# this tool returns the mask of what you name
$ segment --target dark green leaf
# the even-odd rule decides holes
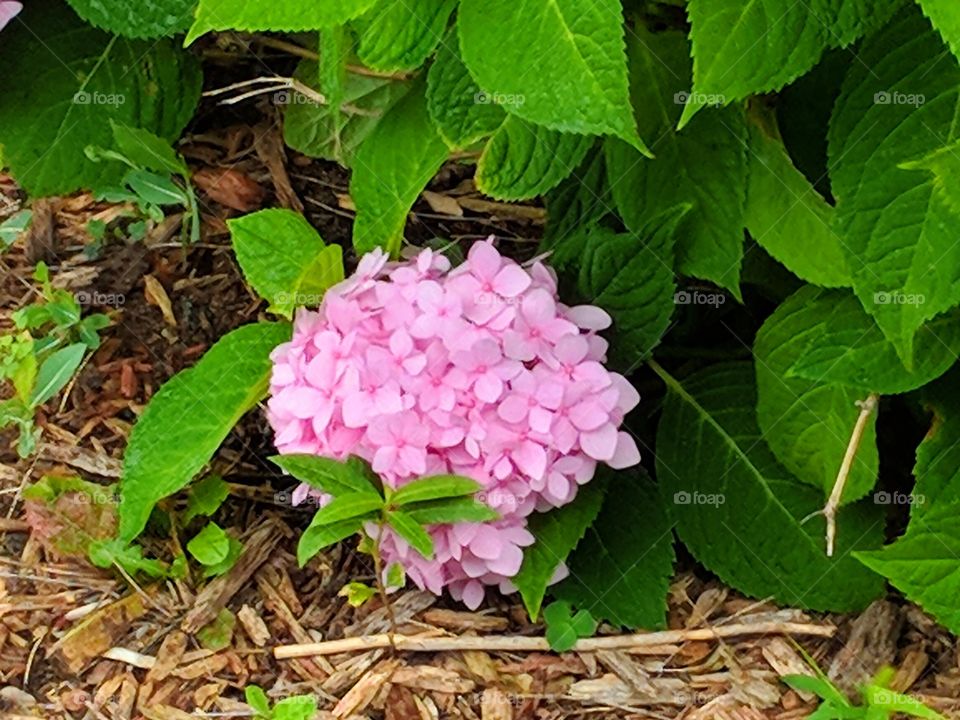
[[[426,559],[432,559],[434,551],[433,541],[428,532],[407,513],[400,511],[388,511],[386,515],[387,522],[397,533],[401,537]]]

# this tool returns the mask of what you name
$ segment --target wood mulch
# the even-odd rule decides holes
[[[467,612],[447,599],[408,589],[390,597],[399,633],[421,639],[450,638],[453,649],[430,652],[398,651],[356,639],[348,653],[276,659],[279,647],[382,634],[390,629],[385,609],[376,598],[355,609],[338,593],[349,582],[373,577],[367,561],[344,544],[297,568],[295,541],[309,520],[309,510],[289,506],[288,485],[262,460],[271,452],[270,436],[260,411],[252,412],[229,437],[210,468],[228,480],[232,494],[214,518],[245,543],[242,558],[225,576],[209,581],[196,576],[141,586],[75,559],[57,558],[26,520],[20,492],[45,474],[78,475],[103,484],[117,482],[126,436],[147,401],[167,378],[196,361],[215,340],[234,327],[263,317],[264,306],[244,284],[229,246],[225,219],[261,207],[284,206],[302,209],[327,240],[347,246],[352,215],[346,171],[330,164],[285,153],[267,107],[262,124],[233,126],[187,138],[181,149],[195,168],[204,206],[203,240],[195,246],[181,246],[177,216],[153,228],[143,242],[110,241],[97,248],[86,227],[90,219],[120,222],[124,207],[95,202],[88,193],[34,203],[35,221],[29,235],[0,257],[0,329],[10,328],[10,313],[36,299],[31,277],[36,260],[46,260],[57,285],[78,293],[89,311],[108,312],[114,321],[97,351],[62,397],[42,408],[43,439],[36,458],[18,460],[9,433],[0,435],[0,718],[176,719],[250,716],[242,688],[258,683],[275,699],[306,693],[318,698],[322,717],[403,720],[616,717],[742,720],[805,718],[815,706],[813,697],[789,689],[778,679],[785,674],[809,672],[801,649],[850,692],[885,663],[897,668],[894,690],[909,691],[948,716],[960,717],[960,655],[954,639],[914,606],[880,600],[859,616],[817,615],[742,598],[687,562],[669,592],[669,629],[697,632],[672,635],[669,642],[557,654],[504,647],[505,638],[540,638],[543,628],[530,622],[515,598],[490,595],[480,612]],[[407,231],[419,243],[438,237],[467,241],[495,232],[523,253],[531,252],[543,221],[542,207],[493,204],[479,197],[462,166],[445,168],[416,206]],[[744,625],[783,627],[791,622],[812,625],[819,634],[790,636],[777,632],[705,639],[702,630]],[[0,221],[26,200],[10,179],[0,176]],[[178,538],[146,540],[148,553],[169,557]],[[603,626],[599,637],[613,637],[617,630]]]

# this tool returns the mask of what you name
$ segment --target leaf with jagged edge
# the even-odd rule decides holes
[[[200,0],[195,15],[195,20],[188,33],[184,44],[188,45],[207,32],[218,30],[231,30],[249,32],[282,31],[288,32],[311,31],[342,24],[363,14],[374,4],[375,0],[338,0],[334,2],[315,2],[305,3],[298,0]]]
[[[713,365],[679,381],[654,365],[669,388],[657,434],[657,477],[663,496],[676,521],[678,533],[692,554],[725,582],[751,597],[771,597],[783,604],[821,610],[846,611],[860,610],[883,592],[883,580],[850,557],[850,550],[878,548],[883,540],[883,517],[877,506],[866,502],[844,506],[838,514],[837,548],[832,559],[825,555],[825,521],[815,513],[824,508],[823,492],[793,478],[768,449],[757,426],[754,369],[749,361]]]
[[[443,39],[450,15],[459,0],[377,0],[373,7],[352,23],[358,34],[357,55],[366,66],[382,72],[392,72],[418,69]]]

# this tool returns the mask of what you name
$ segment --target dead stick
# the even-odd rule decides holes
[[[398,651],[429,652],[474,650],[512,652],[549,652],[551,648],[544,637],[491,635],[487,636],[423,637],[380,634],[314,643],[296,644],[274,647],[273,654],[278,659],[327,655],[390,647],[392,643]],[[723,625],[717,627],[686,630],[671,630],[638,634],[589,638],[578,640],[572,651],[585,652],[610,649],[629,649],[680,643],[688,641],[706,641],[737,636],[758,635],[800,635],[830,637],[837,630],[834,626],[784,622],[761,622]]]
[[[826,520],[826,553],[829,558],[833,556],[836,533],[836,514],[839,509],[843,492],[870,416],[876,408],[879,396],[875,393],[871,393],[864,401],[857,402],[860,410],[836,479],[832,491],[822,512]]]

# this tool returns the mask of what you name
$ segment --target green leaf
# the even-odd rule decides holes
[[[48,550],[61,557],[85,557],[92,542],[112,538],[116,530],[116,500],[113,487],[88,482],[76,477],[62,477],[54,475],[45,475],[41,480],[24,488],[22,495],[31,529],[31,538],[37,540]],[[0,425],[3,425],[3,411],[0,407]]]
[[[592,150],[573,174],[564,180],[545,197],[545,204],[547,211],[547,223],[540,249],[546,250],[561,242],[571,235],[575,234],[578,228],[587,227],[596,223],[613,212],[614,204],[608,182],[603,151],[598,148]]]
[[[656,346],[667,329],[674,310],[675,279],[671,262],[678,224],[688,208],[679,205],[651,219],[635,233],[618,234],[604,227],[595,226],[569,238],[557,246],[553,264],[562,275],[575,275],[577,294],[583,301],[598,305],[612,315],[615,338],[610,350],[610,361],[613,366],[623,369],[633,367]]]
[[[924,513],[912,515],[904,536],[881,550],[855,552],[855,556],[868,567],[884,576],[910,600],[916,603],[954,634],[960,632],[960,608],[956,601],[960,591],[960,528],[956,520],[960,511],[960,503],[954,501],[937,503]]]
[[[685,107],[680,125],[685,125],[702,106],[714,104],[724,104],[752,95],[778,90],[813,67],[827,47],[848,45],[867,30],[883,23],[898,6],[898,0],[814,0],[802,3],[792,3],[787,0],[690,0],[687,6],[694,61],[693,90]]]
[[[882,580],[852,560],[849,550],[874,548],[882,542],[883,522],[877,507],[861,504],[844,506],[838,514],[838,543],[834,558],[825,556],[825,523],[821,516],[808,517],[824,507],[823,492],[796,480],[777,462],[760,435],[755,416],[756,396],[753,365],[741,362],[710,366],[679,382],[657,365],[655,369],[669,389],[657,435],[657,477],[664,497],[676,519],[678,533],[692,554],[725,582],[752,597],[771,597],[783,604],[823,610],[847,611],[861,609],[883,592]]]
[[[785,675],[781,678],[785,684],[793,689],[814,694],[824,700],[841,707],[852,707],[844,694],[838,689],[825,677],[799,674],[795,675]]]
[[[313,696],[302,695],[286,698],[276,703],[273,710],[273,720],[312,720],[318,712],[317,699]]]
[[[960,498],[960,394],[960,374],[954,371],[923,390],[922,397],[932,414],[929,430],[917,449],[913,474],[916,482],[910,497],[890,493],[876,499],[911,502],[910,512],[911,518],[923,515],[932,509]]]
[[[338,593],[338,596],[345,597],[348,603],[351,607],[360,607],[376,595],[377,589],[360,582],[350,582],[342,587]]]
[[[78,189],[118,184],[125,168],[119,163],[94,163],[82,151],[88,146],[111,147],[113,138],[110,121],[150,130],[166,140],[175,139],[192,116],[199,97],[202,80],[197,60],[166,40],[146,42],[113,37],[82,22],[65,4],[46,2],[28,3],[16,22],[4,31],[4,50],[0,59],[0,141],[4,149],[4,162],[31,196],[66,194]]]
[[[905,694],[894,691],[885,686],[869,683],[863,689],[864,700],[869,707],[881,710],[884,720],[894,714],[898,713],[929,720],[948,720],[944,716],[925,705],[920,701]]]
[[[916,337],[913,370],[908,370],[900,360],[895,348],[853,295],[848,292],[820,292],[819,304],[823,306],[823,319],[810,341],[789,371],[790,376],[846,385],[880,394],[903,393],[920,387],[942,375],[954,364],[960,350],[960,311],[951,311],[930,321],[921,328]]]
[[[661,209],[683,203],[693,206],[678,237],[676,265],[679,273],[710,281],[730,291],[739,299],[739,276],[743,253],[743,220],[747,181],[747,133],[741,108],[716,109],[705,113],[681,133],[673,128],[681,109],[690,72],[687,39],[679,32],[652,34],[639,28],[628,41],[631,81],[631,94],[642,135],[658,139],[652,147],[656,157],[648,162],[623,142],[609,139],[605,144],[607,173],[616,206],[628,229],[637,230]]]
[[[115,148],[130,161],[147,169],[157,172],[163,171],[185,177],[189,175],[189,169],[185,162],[166,140],[147,130],[118,123],[111,120],[111,125]]]
[[[352,493],[380,494],[378,488],[371,482],[369,466],[358,458],[349,458],[346,462],[309,454],[289,454],[270,457],[271,461],[298,479],[314,488],[336,496]]]
[[[649,152],[638,134],[630,106],[623,34],[622,5],[616,0],[534,0],[518,4],[510,0],[461,0],[458,23],[463,60],[482,89],[508,112],[536,124],[564,132],[620,137],[645,154]]]
[[[865,400],[870,392],[838,384],[793,376],[789,372],[805,350],[823,334],[823,326],[836,308],[832,301],[841,293],[805,286],[788,298],[764,323],[758,332],[754,344],[758,403],[757,420],[765,440],[779,461],[801,481],[821,489],[824,500],[830,495],[860,412],[857,402]],[[848,477],[842,500],[847,503],[861,498],[874,486],[878,471],[878,455],[875,430],[876,412],[869,419]]]
[[[284,141],[294,149],[307,155],[335,161],[352,168],[357,150],[393,105],[409,91],[410,83],[347,72],[342,89],[333,91],[341,98],[335,103],[329,87],[317,83],[318,70],[316,61],[304,61],[296,68],[295,77],[328,97],[329,104],[316,104],[305,96],[291,91],[287,96],[291,101],[284,106]],[[335,48],[332,52],[348,52],[342,48]]]
[[[383,118],[357,152],[350,184],[350,194],[358,211],[353,228],[353,245],[358,253],[365,253],[380,245],[393,256],[397,255],[401,246],[407,215],[419,195],[447,158],[447,146],[432,124],[427,113],[422,81],[399,101]]]
[[[259,686],[253,685],[248,685],[244,690],[246,703],[251,707],[258,716],[269,719],[271,715],[270,702],[265,692]]]
[[[383,505],[383,499],[377,494],[370,492],[353,492],[334,497],[329,503],[317,511],[311,523],[311,527],[318,527],[337,524],[346,521],[367,516],[381,509]]]
[[[917,0],[923,12],[941,35],[943,39],[951,48],[954,55],[960,58],[960,6],[950,0]]]
[[[599,514],[568,560],[570,575],[554,589],[554,595],[590,612],[593,617],[628,627],[651,629],[665,627],[668,592],[674,561],[672,522],[656,489],[645,472],[635,470],[611,473],[606,495]]]
[[[9,217],[0,224],[0,249],[5,249],[10,247],[29,227],[31,223],[33,215],[32,210],[28,209],[24,209],[15,213]]]
[[[362,528],[362,518],[354,518],[332,524],[317,524],[311,523],[301,536],[297,548],[297,558],[299,566],[303,567],[309,559],[325,548],[360,532]]]
[[[424,477],[407,483],[389,497],[389,504],[394,507],[404,506],[413,503],[472,495],[483,489],[481,484],[471,478],[449,474]]]
[[[408,514],[401,511],[387,511],[386,519],[391,528],[415,550],[425,558],[429,560],[433,558],[434,550],[433,540],[427,531]]]
[[[82,343],[75,343],[54,352],[40,365],[29,401],[29,405],[35,408],[45,403],[59,392],[70,380],[82,362],[87,349],[86,345]]]
[[[457,33],[451,32],[443,41],[433,62],[428,69],[426,94],[429,114],[440,134],[452,149],[463,149],[496,131],[503,123],[506,113],[492,97],[482,92],[461,59]]]
[[[607,483],[608,471],[598,469],[602,474],[580,489],[572,502],[560,508],[542,513],[535,513],[529,517],[528,528],[535,538],[535,542],[524,550],[523,562],[519,571],[511,580],[520,593],[531,621],[536,621],[547,589],[560,567],[580,541],[600,511]]]
[[[453,498],[448,499],[416,503],[405,506],[404,512],[421,525],[429,525],[452,524],[464,522],[488,522],[500,518],[499,514],[490,507],[471,498]]]
[[[392,0],[378,0],[370,10],[354,22],[358,37],[357,55],[366,66],[384,72],[418,69],[431,54],[444,37],[450,15],[458,0],[406,0],[399,2]]]
[[[596,629],[598,624],[587,610],[580,610],[573,615],[570,603],[562,601],[558,601],[551,604],[544,609],[544,618],[546,625],[546,638],[552,650],[556,652],[566,652],[572,649],[579,638],[592,636]]]
[[[230,548],[229,538],[225,531],[215,523],[210,522],[195,536],[188,542],[187,549],[194,558],[203,565],[215,565],[221,562],[226,558]]]
[[[594,137],[558,132],[511,116],[507,118],[486,145],[478,163],[476,178],[477,187],[486,194],[501,200],[522,200],[540,195],[556,185],[577,167],[593,144]]]
[[[842,240],[832,225],[834,210],[794,165],[785,148],[772,118],[761,118],[757,112],[750,117],[755,121],[749,123],[749,168],[744,221],[753,239],[792,272],[803,280],[825,287],[848,287],[852,284]]]
[[[216,563],[204,566],[203,573],[203,577],[212,577],[224,574],[234,566],[242,553],[244,548],[243,543],[233,537],[228,535],[228,549],[223,559]]]
[[[159,578],[167,576],[168,568],[166,564],[158,560],[144,558],[142,548],[132,545],[128,545],[124,540],[117,538],[96,541],[91,544],[88,551],[88,556],[92,564],[100,568],[107,569],[113,567],[118,567],[128,574],[133,575],[141,572],[150,577]]]
[[[92,25],[112,33],[131,38],[144,39],[159,38],[185,31],[190,26],[196,0],[143,0],[133,4],[125,0],[67,0],[78,15]]]
[[[197,631],[196,637],[202,648],[216,652],[226,649],[231,644],[236,624],[236,616],[228,608],[223,608],[212,621]]]
[[[222,337],[195,366],[174,376],[153,396],[131,433],[126,450],[121,484],[120,537],[129,542],[141,532],[155,503],[185,487],[204,466],[239,419],[265,395],[272,365],[268,356],[275,347],[290,338],[290,326],[284,323],[258,323],[241,327]]]
[[[852,63],[834,110],[829,133],[830,178],[837,201],[837,230],[844,239],[855,292],[868,313],[873,316],[908,368],[913,360],[916,331],[928,320],[960,302],[960,257],[953,228],[957,218],[938,189],[934,177],[924,169],[906,170],[901,164],[923,158],[960,138],[952,107],[960,80],[960,66],[950,58],[944,59],[945,49],[936,33],[917,10],[901,14],[881,32],[866,39],[858,54],[862,62]]]
[[[141,203],[160,205],[185,205],[187,201],[183,189],[179,186],[168,176],[146,171],[131,169],[124,175],[123,182],[131,188]]]
[[[220,475],[211,474],[190,487],[186,508],[181,521],[183,525],[188,524],[194,517],[212,515],[229,495],[229,486]]]
[[[260,296],[268,300],[272,312],[290,319],[296,306],[319,306],[325,290],[343,279],[344,273],[340,245],[326,245],[318,233],[302,215],[291,210],[278,208],[262,210],[227,222],[238,261],[246,279]]]
[[[904,170],[922,170],[932,174],[932,180],[935,195],[946,202],[954,213],[960,213],[960,140],[938,149],[923,157],[908,161],[901,162],[898,167]]]
[[[310,31],[341,24],[364,13],[373,5],[375,0],[338,0],[334,2],[317,2],[305,4],[297,0],[200,0],[196,13],[196,18],[187,35],[185,44],[189,45],[205,33],[216,30],[235,30],[249,32],[276,31],[292,32],[299,31]]]

